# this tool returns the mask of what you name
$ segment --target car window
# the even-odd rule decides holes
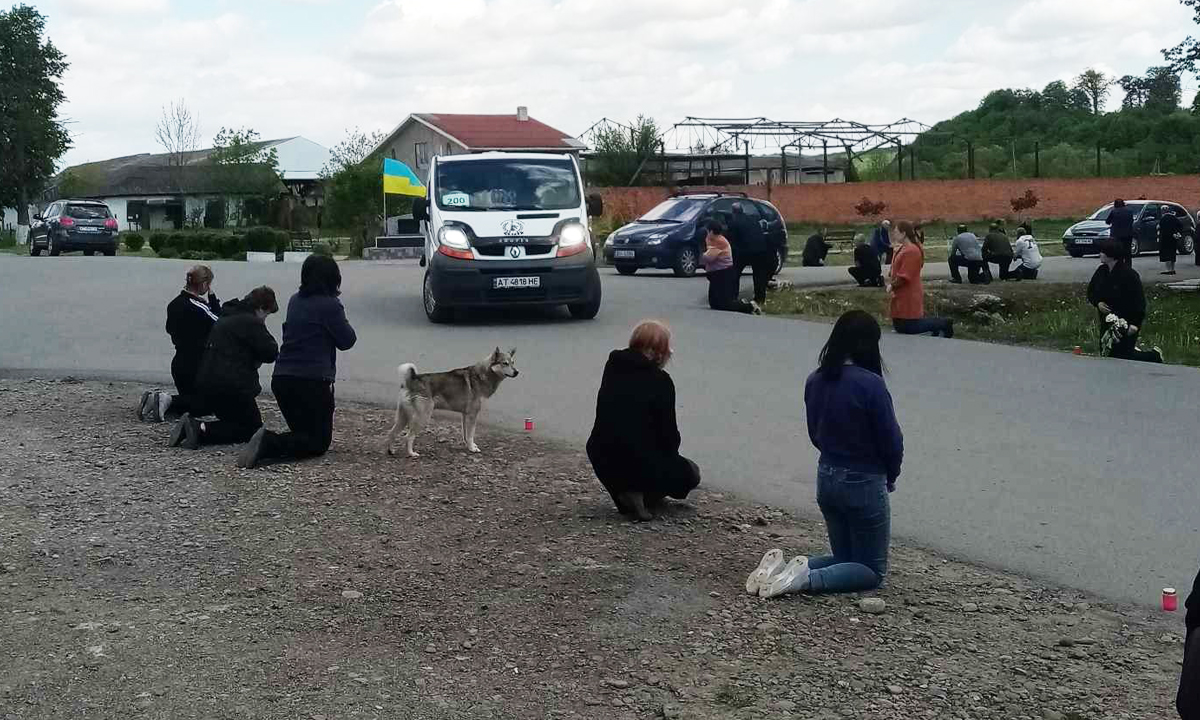
[[[761,214],[756,203],[749,201],[741,201],[741,205],[745,214],[749,217],[755,220],[761,219]]]
[[[90,204],[69,204],[66,208],[66,214],[75,219],[106,219],[112,216],[106,205]]]
[[[43,218],[49,218],[56,217],[58,213],[58,203],[52,203],[43,213]]]
[[[1155,204],[1150,204],[1145,206],[1145,208],[1141,216],[1141,220],[1156,220],[1159,215],[1159,205]]]
[[[763,218],[769,222],[776,222],[780,219],[778,214],[773,207],[765,203],[756,203],[762,214]]]
[[[1106,221],[1113,208],[1112,205],[1107,205],[1098,210],[1089,217],[1088,220],[1101,221]]]
[[[731,214],[733,205],[736,200],[735,198],[720,198],[714,201],[713,201],[709,208],[710,213],[719,213],[727,216]]]
[[[661,203],[638,219],[643,222],[669,221],[678,222],[688,222],[697,216],[704,207],[704,200],[684,198],[671,198]]]
[[[439,208],[452,211],[523,210],[534,211],[575,209],[579,206],[581,195],[575,167],[571,159],[504,159],[473,160],[466,162],[442,162],[437,165],[434,187],[437,195],[436,201]]]

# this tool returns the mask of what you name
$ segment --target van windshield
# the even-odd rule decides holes
[[[558,159],[489,159],[438,163],[434,187],[438,207],[444,210],[461,211],[516,210],[531,211],[576,209],[581,205],[581,193],[574,164],[570,158]]]

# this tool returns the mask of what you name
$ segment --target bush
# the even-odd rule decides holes
[[[189,250],[181,253],[179,255],[180,258],[188,260],[198,260],[202,259],[200,253],[196,251]]]
[[[244,237],[248,251],[261,252],[277,252],[276,246],[277,240],[275,231],[269,228],[263,227],[254,227],[247,231]]]
[[[169,235],[167,245],[179,252],[181,257],[191,249],[188,234],[181,232],[174,232]]]
[[[328,243],[320,242],[313,246],[312,254],[317,255],[329,256],[332,257],[333,250]]]
[[[204,261],[212,261],[221,259],[221,255],[219,253],[212,251],[203,251],[195,254],[198,255],[197,259]]]
[[[245,262],[247,258],[247,254],[244,250],[240,252],[236,253],[228,258],[232,260]]]
[[[247,248],[245,236],[237,235],[225,235],[218,236],[215,251],[221,254],[222,257],[229,258],[236,258],[239,254],[244,259]]]
[[[149,239],[149,243],[150,247],[157,255],[162,256],[163,249],[167,247],[169,238],[165,233],[157,232],[152,234]]]
[[[0,247],[5,248],[15,247],[16,243],[16,235],[14,230],[0,230]]]
[[[282,230],[274,231],[275,238],[274,241],[274,251],[277,255],[281,255],[290,249],[291,239],[290,233]]]
[[[124,235],[123,242],[126,248],[131,252],[136,253],[141,251],[145,243],[143,236],[137,233],[129,233]]]
[[[167,259],[180,258],[180,253],[175,248],[168,246],[163,246],[156,254],[161,258]]]

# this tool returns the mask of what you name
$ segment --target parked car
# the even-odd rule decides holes
[[[1127,201],[1126,206],[1135,214],[1134,235],[1131,249],[1134,256],[1144,252],[1158,249],[1158,222],[1163,205],[1171,207],[1183,226],[1184,236],[1178,248],[1179,253],[1185,255],[1194,252],[1196,233],[1196,218],[1180,204],[1168,201],[1148,200]],[[1065,231],[1063,239],[1064,248],[1070,256],[1078,258],[1086,254],[1097,254],[1095,247],[1100,241],[1111,238],[1111,227],[1105,223],[1113,206],[1109,204],[1099,209],[1085,220],[1072,226]]]
[[[61,200],[53,203],[43,212],[34,216],[30,231],[30,254],[38,257],[44,250],[51,256],[57,256],[64,252],[82,250],[84,254],[90,256],[98,251],[107,256],[116,255],[119,231],[117,221],[108,206],[101,202],[81,200]]]
[[[700,193],[694,194],[676,194],[661,203],[637,220],[618,229],[606,239],[604,250],[605,261],[614,266],[620,274],[631,275],[641,268],[671,269],[678,277],[690,277],[696,274],[704,248],[706,220],[715,217],[728,225],[734,203],[740,203],[746,214],[759,222],[779,259],[775,273],[781,270],[786,259],[788,237],[785,223],[777,209],[768,202],[747,197],[744,193]]]

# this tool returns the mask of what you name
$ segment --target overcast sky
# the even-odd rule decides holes
[[[643,112],[668,127],[688,115],[796,120],[849,119],[883,123],[907,116],[930,124],[974,107],[989,90],[1002,87],[1042,87],[1051,80],[1071,78],[1090,65],[1119,77],[1161,62],[1160,50],[1197,30],[1179,0],[390,0],[34,0],[47,19],[50,38],[70,59],[64,112],[76,144],[64,160],[69,164],[157,150],[153,130],[163,105],[181,97],[198,113],[206,143],[223,126],[251,126],[265,138],[301,135],[328,146],[337,142],[349,127],[389,131],[411,112],[509,113],[526,104],[533,116],[571,134],[580,134],[601,116],[627,121]],[[1189,103],[1198,82],[1187,76],[1184,103]]]

